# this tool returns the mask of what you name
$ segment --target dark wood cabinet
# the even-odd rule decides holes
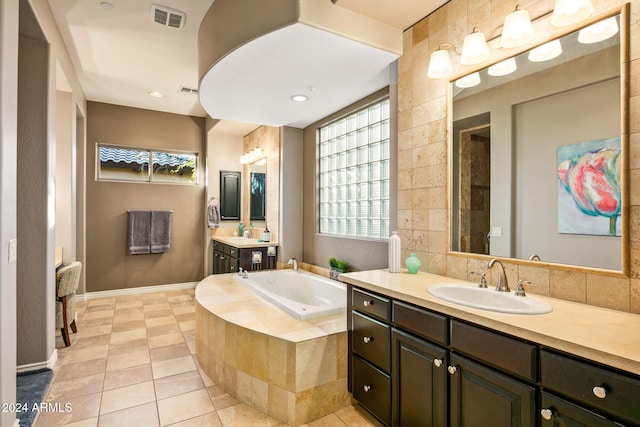
[[[579,406],[545,392],[542,392],[541,407],[541,427],[620,427],[621,425]]]
[[[273,246],[266,247],[244,248],[239,248],[214,240],[213,243],[213,274],[236,273],[241,268],[248,271],[258,271],[276,268],[277,247]]]
[[[578,358],[572,357],[543,349],[541,353],[541,384],[545,392],[546,399],[553,401],[553,395],[559,396],[552,407],[546,407],[543,402],[542,410],[550,410],[554,415],[550,421],[564,422],[558,426],[569,425],[582,425],[572,421],[567,424],[567,419],[589,420],[588,414],[592,414],[597,419],[601,419],[597,425],[617,425],[640,426],[640,379],[632,377],[602,366],[598,366]],[[572,406],[560,405],[560,398],[573,402]],[[602,424],[604,419],[610,419],[611,424]],[[614,420],[621,424],[613,424]],[[559,409],[562,408],[562,417]],[[544,415],[550,415],[547,411]]]
[[[448,361],[447,350],[395,328],[392,328],[392,352],[393,362],[392,373],[393,395],[392,401],[393,413],[393,425],[407,427],[448,427],[448,421],[447,371]]]
[[[406,427],[640,427],[640,377],[564,353],[544,348],[540,344],[448,316],[349,284],[348,299],[349,389],[358,403],[387,426]]]
[[[239,220],[241,214],[240,210],[241,204],[241,172],[237,171],[228,171],[222,170],[220,173],[220,215],[222,220]]]
[[[448,369],[451,376],[450,385],[450,426],[455,427],[532,427],[536,426],[535,395],[535,387],[514,379],[456,354],[452,354]]]

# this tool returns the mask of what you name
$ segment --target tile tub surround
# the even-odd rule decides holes
[[[293,426],[298,426],[323,417],[349,405],[350,395],[347,390],[347,350],[346,315],[342,314],[306,321],[298,321],[233,280],[231,273],[207,277],[196,287],[196,356],[205,373],[227,393],[234,398],[271,417]]]
[[[371,270],[340,275],[343,281],[350,284],[408,302],[498,331],[538,343],[551,348],[563,351],[638,375],[640,375],[640,340],[636,339],[640,325],[640,316],[633,314],[542,296],[535,297],[548,301],[554,307],[551,313],[535,315],[509,314],[470,308],[438,299],[427,292],[428,286],[438,283],[472,283],[427,273],[419,273],[415,275],[405,273],[390,273],[386,270]]]

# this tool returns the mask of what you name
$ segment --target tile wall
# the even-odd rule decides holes
[[[510,0],[453,0],[404,32],[404,53],[399,60],[398,139],[398,231],[402,239],[403,259],[410,252],[416,252],[423,262],[421,270],[453,277],[474,280],[468,273],[477,270],[484,261],[480,257],[448,255],[447,169],[447,79],[430,80],[426,77],[430,54],[442,43],[448,42],[460,47],[465,36],[476,26],[486,34],[496,34],[507,14],[513,10],[515,4]],[[530,292],[640,314],[640,21],[640,2],[632,1],[630,7],[630,50],[629,153],[629,222],[630,238],[629,277],[571,267],[549,266],[537,267],[516,262],[505,263],[509,280],[514,284],[518,277],[536,282]],[[518,3],[534,17],[553,10],[554,0],[528,1]],[[538,34],[532,45],[551,38],[557,30],[551,27],[548,16],[535,23]],[[596,15],[622,6],[625,2],[618,0],[593,0]],[[488,64],[510,56],[516,52],[502,49],[493,51]],[[452,55],[453,68],[461,73],[466,71],[464,67],[456,63],[459,56]]]

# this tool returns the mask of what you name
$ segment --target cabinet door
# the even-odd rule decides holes
[[[545,392],[542,392],[541,427],[619,427],[620,425],[592,412]]]
[[[359,357],[354,355],[352,358],[353,374],[353,397],[363,407],[377,418],[386,426],[390,426],[391,410],[391,380],[387,374]]]
[[[226,171],[222,170],[220,173],[220,193],[221,197],[220,204],[220,212],[222,220],[240,220],[241,180],[241,172],[237,171]]]
[[[447,427],[447,351],[442,348],[394,328],[392,328],[392,354],[393,414],[395,426],[410,427]]]
[[[213,257],[213,274],[221,274],[220,267],[219,263],[220,263],[219,257],[220,259],[220,255],[218,252],[214,252]]]
[[[452,354],[449,366],[450,380],[450,425],[457,427],[535,427],[535,389],[531,386],[473,362],[456,354]]]

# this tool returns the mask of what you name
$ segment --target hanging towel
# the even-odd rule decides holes
[[[171,221],[171,211],[151,211],[151,237],[150,239],[151,253],[161,253],[168,252],[170,249]]]
[[[207,214],[208,228],[213,229],[219,228],[220,217],[219,202],[215,197],[210,199],[207,210]]]
[[[150,252],[151,211],[139,211],[133,210],[128,212],[128,250],[129,254],[149,254]]]

